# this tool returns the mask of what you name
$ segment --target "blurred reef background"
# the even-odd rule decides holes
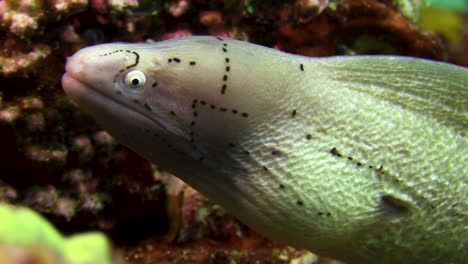
[[[434,0],[223,0],[0,0],[0,262],[8,264],[39,263],[103,264],[108,263],[142,264],[173,263],[215,263],[242,264],[246,263],[293,264],[318,263],[318,257],[308,252],[267,240],[239,222],[220,207],[212,203],[171,175],[159,170],[156,164],[151,164],[118,143],[108,134],[96,125],[90,116],[67,99],[60,84],[66,58],[82,47],[107,42],[135,42],[156,41],[194,35],[216,35],[244,40],[292,53],[314,56],[369,54],[396,54],[450,62],[468,67],[468,0]],[[91,233],[65,238],[71,235],[89,231],[100,231]],[[322,258],[320,263],[340,263]]]

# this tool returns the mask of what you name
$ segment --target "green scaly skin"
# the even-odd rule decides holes
[[[173,173],[210,198],[222,205],[244,222],[268,237],[327,256],[353,263],[461,263],[468,258],[467,195],[468,142],[466,136],[468,124],[468,69],[420,59],[390,56],[369,56],[314,58],[292,55],[244,42],[216,37],[192,37],[149,44],[105,44],[83,49],[69,59],[62,82],[67,95],[84,108],[119,141],[165,169]]]

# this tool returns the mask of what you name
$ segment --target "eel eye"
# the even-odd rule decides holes
[[[133,89],[137,89],[143,87],[144,87],[147,82],[147,78],[145,74],[141,71],[137,70],[131,70],[133,71],[129,71],[125,76],[125,85],[129,88]]]

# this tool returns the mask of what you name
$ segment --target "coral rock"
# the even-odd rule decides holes
[[[222,24],[223,20],[222,15],[219,11],[205,11],[200,13],[200,23],[208,27],[209,27]]]
[[[181,16],[189,9],[190,5],[190,0],[176,0],[170,2],[168,10],[171,15],[175,17],[179,17]]]
[[[13,15],[11,20],[10,31],[14,34],[18,36],[22,37],[27,34],[29,34],[37,30],[38,26],[37,22],[31,17],[29,15],[22,13],[18,13]]]

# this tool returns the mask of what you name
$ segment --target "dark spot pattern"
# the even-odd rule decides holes
[[[236,115],[239,111],[236,109],[230,109],[221,106],[219,107],[213,104],[208,103],[206,100],[203,100],[193,99],[191,104],[193,119],[190,124],[189,140],[191,143],[193,150],[197,150],[196,144],[195,133],[196,120],[199,115],[197,111],[199,107],[207,107],[205,108],[213,111],[217,110],[220,112],[229,112],[233,115]],[[248,113],[244,112],[240,113],[244,117],[248,117]],[[234,143],[231,142],[227,144],[231,147],[235,147]]]
[[[129,50],[126,50],[121,49],[117,50],[114,50],[114,51],[99,55],[102,56],[108,56],[117,53],[123,52],[130,53],[136,56],[135,61],[133,64],[127,66],[126,69],[129,69],[138,65],[139,64],[140,56],[137,52]]]
[[[138,65],[140,56],[137,52],[132,51],[131,53],[133,53],[136,57],[134,64],[129,65],[125,68],[128,69],[129,69]],[[127,52],[131,52],[129,51],[127,50]]]
[[[190,60],[189,65],[194,66],[192,65],[196,65],[196,62],[195,61],[191,61]]]
[[[417,192],[415,188],[401,179],[402,175],[395,175],[389,172],[384,170],[384,165],[382,164],[377,165],[373,164],[367,164],[351,156],[346,156],[341,153],[335,146],[328,152],[332,155],[338,158],[342,158],[354,164],[357,168],[368,169],[374,172],[376,177],[380,181],[386,181],[388,184],[389,182],[395,184],[394,187],[410,195],[417,200],[427,202],[427,206],[435,206],[431,203],[427,201],[430,200],[423,194]],[[399,198],[383,195],[385,196],[381,196],[381,207],[386,210],[383,211],[403,212],[407,210],[411,207],[411,204],[408,204],[404,201],[399,200]]]
[[[302,64],[300,64],[300,70],[303,71],[304,71],[304,65]]]
[[[364,162],[356,160],[356,159],[351,156],[347,156],[345,157],[340,153],[336,147],[334,147],[329,151],[331,155],[332,155],[339,158],[346,158],[346,160],[347,160],[354,163],[356,166],[357,167],[362,167],[367,166],[367,168],[370,169],[374,169],[374,170],[377,174],[381,176],[382,175],[386,173],[383,170],[383,164],[381,164],[377,167],[374,165],[367,164],[367,165]],[[394,178],[394,181],[401,181],[397,178]]]
[[[102,56],[106,56],[121,52],[125,52],[124,51],[123,49],[118,49],[120,50],[114,50],[114,51],[99,55]]]
[[[229,78],[228,75],[231,69],[231,66],[229,65],[230,61],[230,59],[229,57],[225,57],[224,61],[225,61],[224,71],[225,71],[222,78],[223,83],[222,83],[220,92],[222,95],[226,94],[226,93],[228,86],[227,82]],[[224,42],[224,39],[219,37],[214,37],[218,40],[222,42],[223,42],[222,49],[223,53],[227,53],[229,52],[228,48],[228,44]]]
[[[135,55],[135,61],[134,63],[129,65],[122,69],[116,74],[114,78],[114,82],[117,80],[118,76],[126,70],[127,70],[138,65],[140,60],[140,56],[139,53],[135,52],[135,51],[119,49],[120,50],[115,50],[111,52],[105,53],[98,56],[107,56],[122,52],[129,53]]]
[[[330,152],[333,156],[342,157],[342,153],[341,155],[335,147],[331,149]]]
[[[318,212],[317,215],[320,216],[326,216],[330,217],[331,215],[331,213],[329,212]]]
[[[295,117],[297,113],[296,109],[295,111],[294,109],[291,114],[292,117]]]
[[[195,109],[196,109],[198,104],[202,106],[206,106],[209,105],[209,107],[211,110],[215,110],[217,109],[221,112],[230,112],[233,114],[237,114],[239,111],[236,109],[229,109],[225,107],[219,107],[213,104],[209,104],[204,100],[193,99],[191,107],[193,110],[194,108],[193,115],[197,117],[198,113]],[[248,117],[248,113],[244,112],[241,115],[244,117]]]

